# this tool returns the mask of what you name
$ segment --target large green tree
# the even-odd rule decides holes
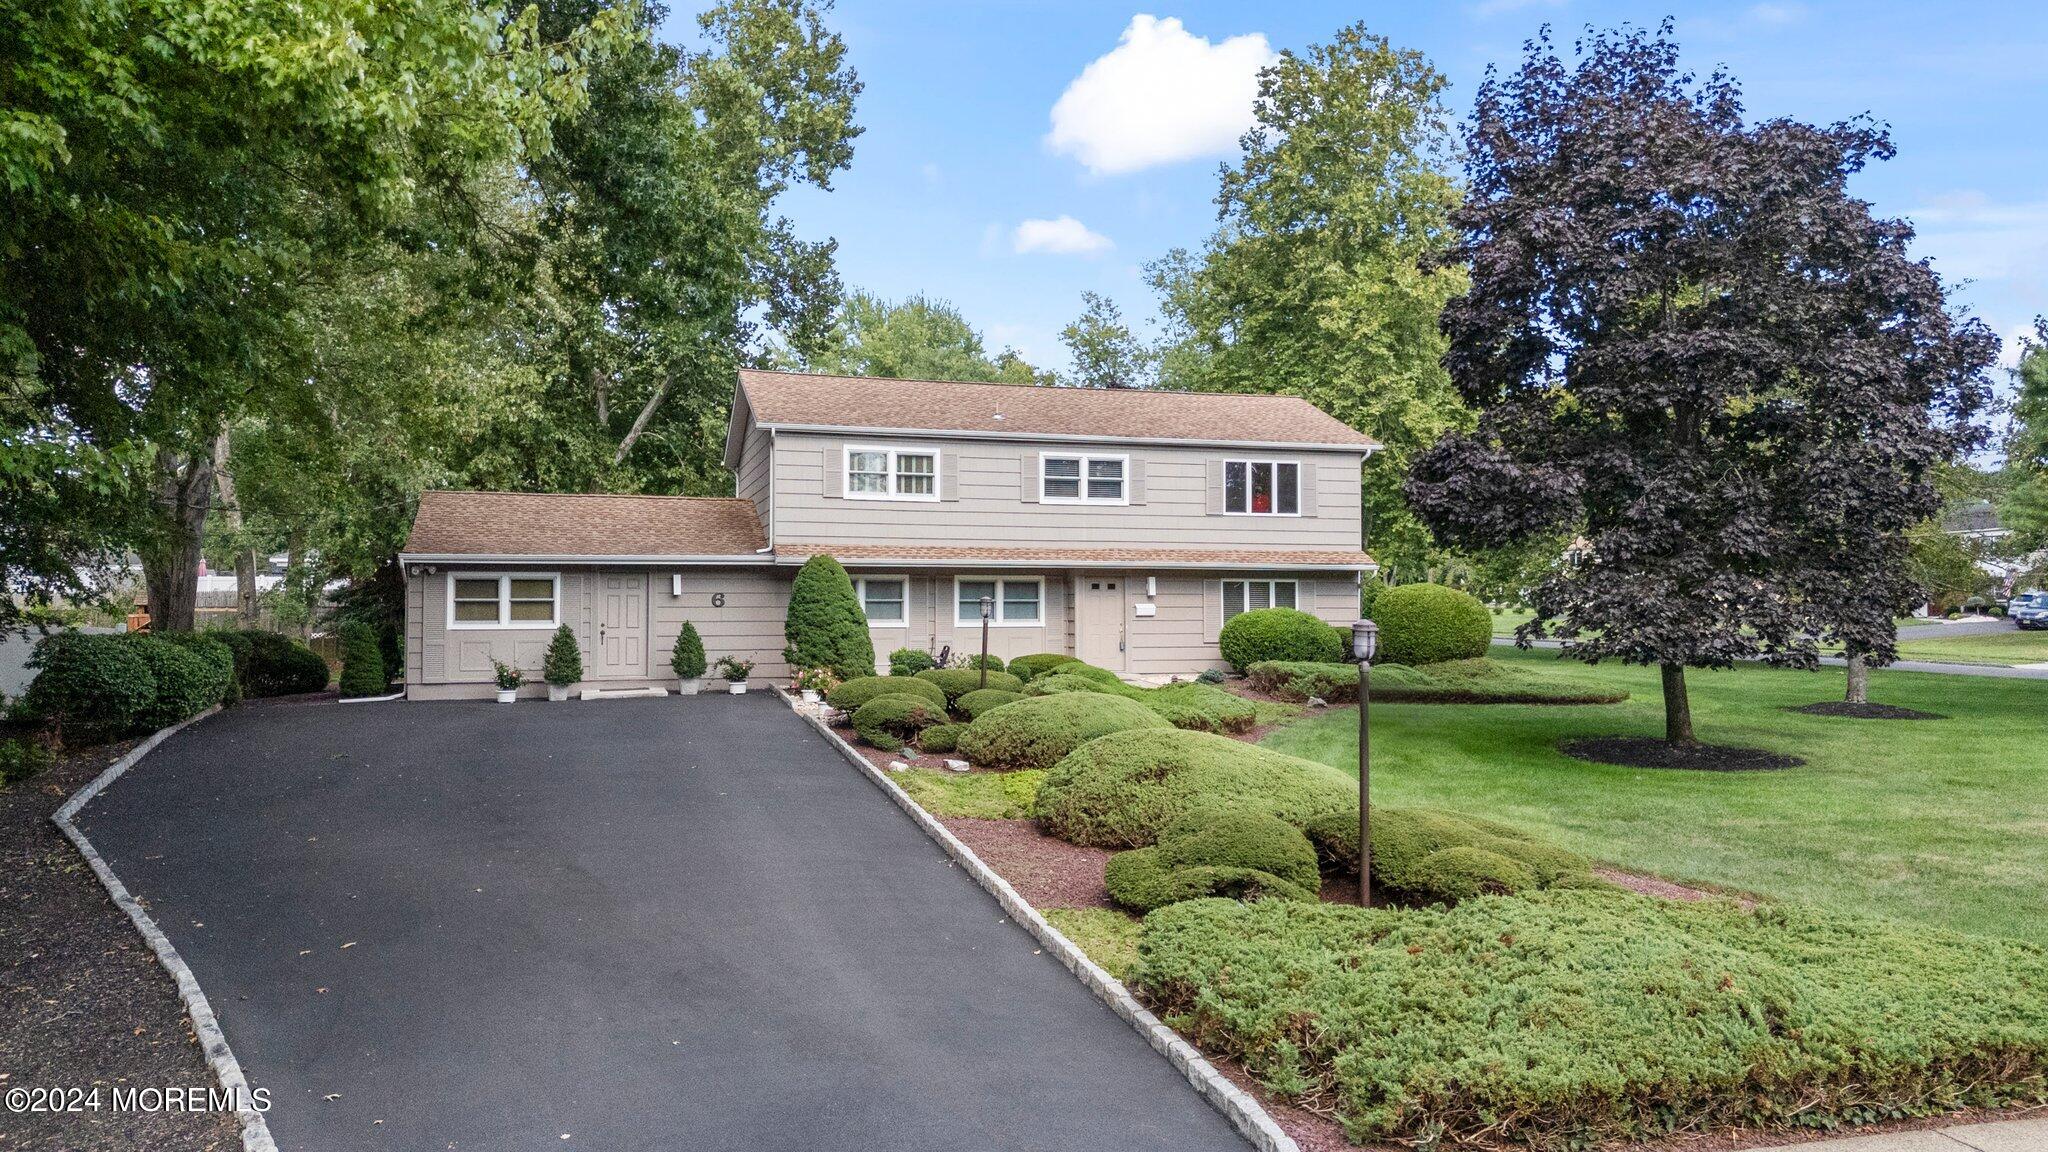
[[[1385,567],[1419,568],[1431,542],[1400,498],[1399,486],[1412,454],[1468,420],[1440,362],[1446,345],[1437,323],[1442,306],[1465,287],[1463,270],[1437,261],[1453,240],[1448,218],[1459,197],[1445,166],[1450,124],[1441,98],[1447,82],[1425,59],[1355,25],[1302,52],[1286,52],[1261,75],[1255,126],[1243,137],[1243,160],[1223,171],[1217,200],[1222,228],[1200,254],[1174,253],[1150,268],[1166,320],[1168,344],[1161,352],[1161,383],[1167,386],[1300,395],[1386,445],[1364,472],[1368,544]]]
[[[1151,382],[1155,352],[1133,333],[1113,300],[1093,292],[1083,292],[1083,313],[1061,331],[1061,340],[1069,352],[1073,365],[1066,381],[1076,386],[1095,388],[1142,388]]]
[[[1050,383],[1050,376],[1032,367],[1014,349],[1006,348],[991,357],[981,333],[948,301],[919,295],[893,302],[862,290],[848,294],[825,341],[793,359],[807,371],[907,379],[978,381],[1017,383]]]
[[[2022,348],[2014,374],[2015,392],[2012,421],[2006,444],[2006,470],[2013,481],[2000,507],[2002,525],[2014,530],[2013,544],[2022,551],[2048,547],[2048,318],[2039,318],[2033,335]]]

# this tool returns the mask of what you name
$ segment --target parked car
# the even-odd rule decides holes
[[[2048,629],[2048,592],[2037,591],[2014,596],[2008,606],[2008,615],[2021,630]]]

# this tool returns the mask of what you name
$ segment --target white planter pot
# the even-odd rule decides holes
[[[699,694],[701,686],[701,678],[684,678],[679,680],[678,694],[682,696],[693,696]]]
[[[548,684],[548,698],[550,702],[564,702],[569,701],[572,685],[564,685]]]
[[[815,690],[807,690],[801,690],[801,698],[804,703],[809,704],[816,704],[820,702],[820,694]]]
[[[728,684],[728,693],[734,695],[742,695],[746,693],[747,689],[747,685],[745,681],[730,681]]]
[[[517,693],[517,689],[498,689],[496,696],[497,702],[501,704],[510,704],[515,701]]]

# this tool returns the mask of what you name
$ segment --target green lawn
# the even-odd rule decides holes
[[[1943,638],[1914,639],[1908,634],[1901,637],[1900,650],[1903,658],[1920,660],[1999,664],[2007,665],[2048,662],[2048,630],[2027,632],[2013,631]]]
[[[1525,609],[1497,609],[1492,611],[1492,633],[1497,636],[1511,636],[1517,627],[1534,617],[1532,611]]]
[[[1557,673],[1619,684],[1634,694],[1626,704],[1584,707],[1399,705],[1374,706],[1374,799],[1381,804],[1437,806],[1507,820],[1618,866],[1852,912],[1868,912],[2048,944],[2048,682],[1879,671],[1872,675],[1872,699],[1948,715],[1940,721],[1857,721],[1790,714],[1783,707],[1842,696],[1840,670],[1805,673],[1756,667],[1689,673],[1696,730],[1707,741],[1773,748],[1807,758],[1806,766],[1775,773],[1733,774],[1664,772],[1597,765],[1566,758],[1554,749],[1568,736],[1662,733],[1661,698],[1653,669],[1565,664]],[[1266,746],[1350,768],[1356,764],[1355,715],[1344,707],[1271,733]],[[1531,672],[1559,664],[1552,653],[1495,651]]]

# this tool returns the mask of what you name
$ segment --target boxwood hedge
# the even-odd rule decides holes
[[[1076,692],[1022,699],[988,712],[972,722],[957,747],[967,759],[980,766],[999,768],[1048,768],[1085,743],[1108,734],[1134,729],[1154,728],[1170,730],[1168,723],[1143,705],[1116,696],[1089,692]]]
[[[903,647],[892,651],[888,656],[891,675],[910,676],[936,666],[936,660],[931,654],[921,649]]]
[[[51,728],[62,743],[86,744],[124,735],[154,703],[157,689],[150,661],[145,659],[140,648],[123,635],[58,632],[38,640],[27,666],[37,671],[21,698],[20,713],[34,722]]]
[[[844,681],[829,692],[826,698],[831,707],[846,712],[853,712],[876,697],[889,694],[907,695],[924,700],[943,711],[947,703],[944,692],[936,685],[910,676],[864,676]]]
[[[268,697],[316,692],[328,687],[332,672],[325,660],[305,645],[282,633],[260,630],[247,630],[238,634],[247,637],[248,655],[242,663],[242,684],[245,694],[251,697]]]
[[[1146,917],[1133,987],[1177,1028],[1211,1052],[1232,1056],[1283,1098],[1317,1100],[1336,1111],[1352,1140],[1579,1148],[1724,1127],[1820,1127],[2048,1099],[2048,951],[2033,945],[1770,904],[1748,912],[1730,902],[1670,903],[1613,891],[1558,891],[1470,900],[1448,910],[1205,900],[1173,904]]]
[[[954,701],[955,710],[970,721],[995,708],[1025,698],[1022,693],[998,688],[988,688],[967,692]]]
[[[169,727],[223,701],[233,677],[232,657],[222,645],[213,645],[219,656],[145,633],[123,637],[148,667],[154,687],[149,703],[136,712],[133,726],[146,731]]]
[[[917,678],[939,686],[950,703],[969,693],[984,688],[1021,693],[1025,682],[1010,674],[999,670],[984,671],[970,668],[934,668],[916,673]]]
[[[1239,613],[1223,624],[1219,637],[1222,658],[1241,673],[1254,663],[1271,660],[1337,662],[1343,658],[1344,648],[1335,629],[1311,614],[1293,609],[1270,608]]]
[[[1017,657],[1010,662],[1007,670],[1021,680],[1027,683],[1036,676],[1059,665],[1072,662],[1073,657],[1060,653],[1034,653]]]
[[[1300,830],[1277,817],[1252,809],[1198,811],[1178,820],[1163,831],[1155,845],[1119,853],[1106,862],[1105,883],[1111,899],[1140,914],[1176,902],[1209,896],[1262,897],[1315,901],[1321,879],[1315,850]]]
[[[853,712],[850,723],[855,732],[867,743],[888,751],[897,751],[921,732],[946,721],[943,707],[914,696],[885,694],[872,698]]]
[[[1420,583],[1395,586],[1380,593],[1374,601],[1372,618],[1379,626],[1379,658],[1395,664],[1426,665],[1448,660],[1484,657],[1491,643],[1492,615],[1485,605],[1472,595],[1446,586]]]
[[[1512,826],[1448,811],[1375,806],[1372,815],[1373,876],[1376,887],[1409,901],[1450,903],[1478,893],[1554,887],[1584,887],[1595,883],[1588,860]],[[1356,873],[1358,849],[1357,810],[1355,804],[1346,812],[1322,815],[1304,827],[1326,869]],[[1473,851],[1495,859],[1473,859]],[[1503,869],[1496,859],[1513,866]]]

